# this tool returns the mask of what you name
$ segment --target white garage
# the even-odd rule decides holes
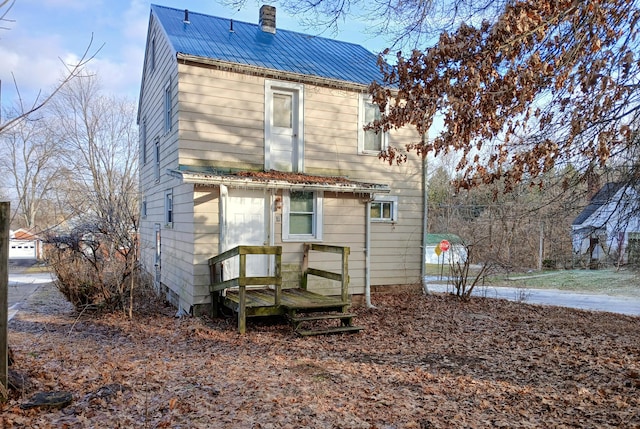
[[[40,259],[41,255],[40,246],[41,248],[41,241],[35,235],[28,231],[21,229],[14,232],[11,232],[9,246],[9,259],[28,259],[35,260]]]
[[[36,241],[10,240],[9,255],[9,259],[37,259],[37,245]]]

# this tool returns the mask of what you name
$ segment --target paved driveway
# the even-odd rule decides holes
[[[51,282],[52,278],[50,273],[24,273],[23,269],[12,267],[11,266],[9,271],[8,294],[8,320],[10,320],[17,312],[23,302],[37,290],[40,285]]]
[[[535,289],[504,287],[482,286],[474,288],[473,295],[494,298],[505,299],[533,304],[550,305],[597,311],[604,311],[629,315],[640,316],[640,297],[625,297],[563,291],[554,289]],[[433,292],[454,292],[453,285],[442,284],[439,280],[434,283],[428,283],[428,291]]]

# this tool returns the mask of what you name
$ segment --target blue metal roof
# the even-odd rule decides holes
[[[375,80],[381,82],[381,74],[376,62],[378,57],[359,45],[280,29],[274,34],[263,32],[257,24],[233,21],[233,31],[230,31],[231,20],[189,11],[189,23],[184,23],[184,10],[155,5],[151,5],[151,9],[164,29],[176,52],[190,55],[276,70],[296,73],[368,85]]]

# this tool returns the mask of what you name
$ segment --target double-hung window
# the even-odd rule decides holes
[[[146,118],[143,118],[141,126],[141,134],[140,138],[141,142],[141,161],[143,165],[146,164],[147,156],[147,131]]]
[[[318,240],[322,240],[322,192],[302,191],[291,191],[284,194],[283,232],[283,240],[295,241]]]
[[[154,176],[156,181],[159,181],[160,177],[160,143],[158,138],[156,138],[154,142]]]
[[[366,130],[363,128],[377,120],[381,119],[381,113],[378,105],[372,102],[371,98],[365,94],[361,94],[359,98],[358,133],[358,153],[363,154],[377,154],[387,148],[387,133],[381,132],[377,132],[374,130]]]
[[[165,223],[168,227],[172,226],[174,221],[173,204],[173,194],[172,190],[167,190],[165,193]]]
[[[394,196],[376,196],[370,204],[370,218],[372,222],[397,222],[398,204],[398,198]]]
[[[165,87],[164,98],[164,105],[165,133],[171,132],[172,127],[172,108],[171,85],[170,80]]]

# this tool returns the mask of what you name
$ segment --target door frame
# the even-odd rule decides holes
[[[272,139],[272,116],[273,92],[281,92],[292,93],[294,105],[293,111],[294,115],[293,119],[294,147],[292,148],[295,161],[292,167],[292,172],[304,172],[304,84],[287,82],[265,79],[264,120],[264,162],[266,171],[273,169],[270,152]]]
[[[273,192],[265,190],[257,190],[253,191],[247,190],[228,188],[224,185],[220,185],[220,200],[219,221],[220,227],[219,252],[221,253],[234,247],[229,242],[230,231],[233,227],[230,210],[231,199],[237,196],[237,192],[246,192],[251,193],[255,192],[255,196],[262,196],[264,200],[263,232],[262,230],[263,242],[255,245],[273,245],[274,240],[273,231]],[[267,273],[264,275],[271,275],[274,271],[274,265],[275,259],[271,256],[267,256],[266,269]]]

